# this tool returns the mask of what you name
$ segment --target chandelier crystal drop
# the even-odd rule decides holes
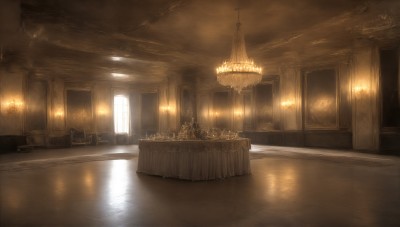
[[[261,82],[262,78],[262,68],[254,63],[253,59],[249,59],[246,52],[244,36],[241,30],[241,24],[239,18],[239,9],[238,12],[238,21],[236,24],[236,30],[234,34],[231,54],[230,59],[224,62],[216,68],[217,79],[220,84],[224,86],[229,86],[235,90],[239,93],[246,87],[255,85]]]

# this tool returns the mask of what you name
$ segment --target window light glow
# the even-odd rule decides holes
[[[129,114],[129,101],[128,97],[121,95],[117,95],[115,96],[114,97],[114,119],[115,133],[129,133],[129,121],[130,123]]]

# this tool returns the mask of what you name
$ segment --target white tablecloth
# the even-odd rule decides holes
[[[137,172],[167,177],[191,180],[204,180],[224,178],[233,176],[251,174],[249,157],[250,139],[241,139],[232,140],[207,140],[203,141],[199,140],[185,141],[163,141],[139,140],[139,156]]]

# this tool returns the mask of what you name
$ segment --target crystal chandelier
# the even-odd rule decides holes
[[[240,93],[242,89],[246,87],[255,85],[262,81],[262,68],[256,65],[252,59],[249,59],[246,52],[244,36],[241,31],[241,25],[239,15],[239,11],[237,8],[238,12],[238,20],[236,24],[236,30],[234,34],[233,41],[231,56],[227,61],[223,62],[220,66],[216,68],[217,79],[220,84],[224,86],[229,86],[235,90]]]

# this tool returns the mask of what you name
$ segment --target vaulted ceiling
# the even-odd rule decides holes
[[[346,61],[351,53],[354,41],[365,39],[383,45],[398,43],[400,39],[400,1],[396,0],[274,0],[218,0],[212,1],[202,0],[39,0],[0,0],[4,10],[0,10],[0,44],[2,48],[1,62],[3,66],[12,62],[17,62],[37,77],[59,77],[69,81],[92,80],[108,81],[117,80],[129,83],[149,83],[160,82],[166,77],[188,72],[213,76],[215,66],[229,56],[232,36],[237,17],[234,9],[240,5],[240,16],[246,39],[248,54],[269,73],[269,69],[288,64],[302,65],[313,64],[325,64],[336,61]]]

